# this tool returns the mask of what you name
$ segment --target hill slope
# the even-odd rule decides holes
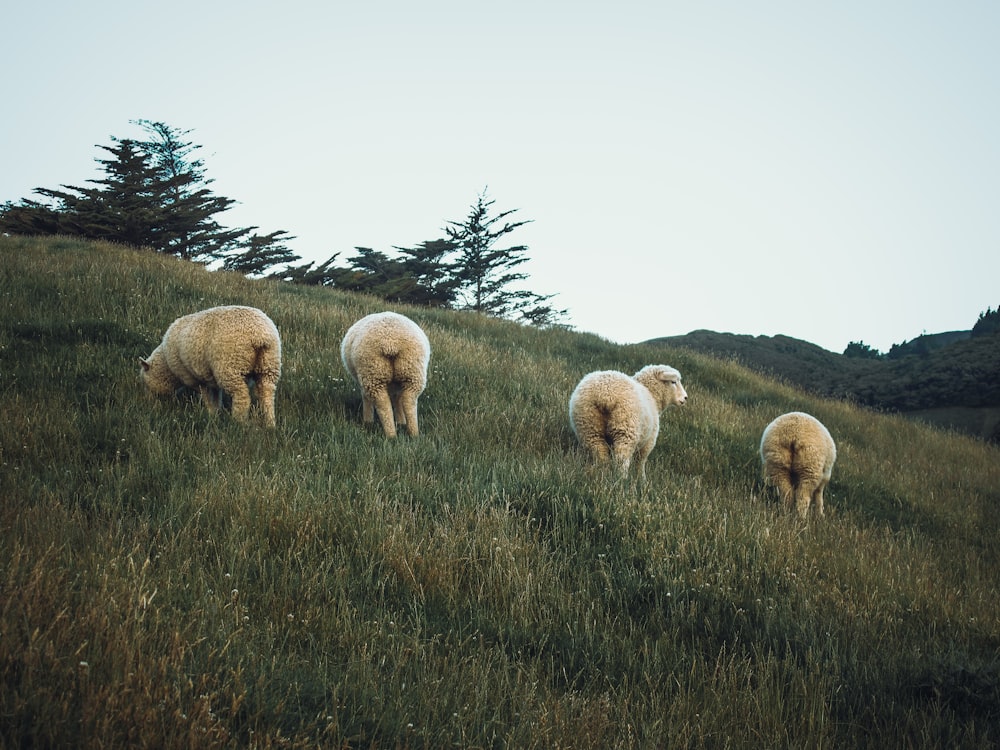
[[[218,273],[148,253],[77,241],[0,238],[0,370],[5,428],[0,435],[0,742],[1,746],[312,747],[805,747],[832,746],[984,747],[1000,742],[999,451],[986,445],[805,394],[737,366],[676,348],[614,345],[588,334],[530,329],[470,314],[402,308],[427,330],[433,349],[430,384],[421,399],[421,438],[390,441],[360,424],[360,400],[339,365],[339,340],[351,321],[383,306],[375,299]],[[250,304],[266,310],[282,331],[286,367],[277,393],[277,430],[241,426],[186,399],[154,401],[140,387],[136,357],[148,354],[176,316],[223,302]],[[569,393],[582,374],[598,367],[634,371],[655,360],[681,369],[690,405],[666,415],[644,488],[588,468],[576,449],[565,418]],[[761,431],[773,415],[805,409],[827,424],[840,447],[824,520],[805,525],[781,512],[760,485],[755,448]]]

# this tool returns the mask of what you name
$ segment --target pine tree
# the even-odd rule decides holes
[[[521,245],[502,248],[495,247],[502,238],[530,221],[523,221],[499,223],[516,212],[515,208],[490,217],[490,210],[495,201],[487,199],[485,192],[478,196],[464,222],[449,221],[445,231],[457,250],[455,278],[458,283],[463,308],[506,318],[518,301],[519,294],[510,290],[510,284],[527,279],[527,275],[511,270],[527,262],[527,246]]]
[[[16,204],[11,201],[5,202],[0,208],[0,232],[29,236],[44,235],[73,234],[66,226],[66,216],[51,206],[29,199],[22,199],[20,203]]]
[[[281,271],[273,273],[271,277],[294,283],[312,286],[321,286],[334,287],[347,271],[344,269],[334,265],[340,254],[336,253],[323,262],[318,264],[311,262],[298,266],[289,266]]]
[[[185,140],[187,133],[158,122],[136,121],[151,137],[147,140],[113,138],[111,146],[97,146],[111,156],[98,161],[105,177],[87,181],[94,186],[81,187],[61,185],[61,189],[36,188],[34,192],[49,200],[50,204],[25,199],[16,205],[9,202],[0,207],[0,230],[22,234],[66,234],[119,242],[200,261],[229,259],[229,267],[245,267],[262,274],[268,262],[286,263],[299,259],[283,244],[292,238],[283,229],[266,235],[251,234],[257,227],[228,229],[214,218],[229,209],[236,201],[213,193],[209,187],[212,181],[205,178],[203,162],[190,156],[201,147]]]
[[[103,165],[105,179],[87,181],[104,187],[80,187],[63,185],[61,190],[38,188],[35,192],[55,202],[55,210],[62,215],[61,230],[65,233],[137,246],[157,247],[165,220],[163,202],[167,187],[158,177],[148,158],[131,139],[115,140],[115,146],[99,146],[113,158],[96,160]]]
[[[995,311],[989,308],[980,314],[970,333],[974,337],[989,335],[1000,332],[1000,305]]]
[[[555,295],[540,295],[526,290],[513,288],[515,284],[527,279],[529,275],[512,270],[527,262],[527,245],[517,245],[504,248],[496,246],[502,239],[531,220],[506,221],[517,209],[510,210],[491,216],[490,211],[495,201],[488,199],[484,190],[477,198],[464,222],[449,221],[446,230],[449,240],[454,244],[457,253],[453,278],[457,283],[458,296],[462,299],[462,308],[537,325],[555,325],[565,314],[566,310],[555,310],[543,304]]]
[[[409,277],[413,279],[415,283],[407,302],[435,307],[450,308],[455,301],[460,283],[455,277],[455,264],[447,260],[457,249],[452,241],[444,239],[437,239],[423,242],[412,248],[395,247],[402,255],[402,271]]]
[[[213,181],[205,177],[203,160],[190,158],[191,154],[201,147],[183,139],[192,131],[180,131],[160,122],[132,121],[145,129],[152,138],[137,143],[150,160],[151,165],[165,188],[162,198],[163,206],[167,209],[161,244],[157,249],[187,259],[220,259],[231,253],[241,253],[248,249],[246,238],[255,227],[232,229],[223,228],[214,217],[230,208],[237,201],[213,194],[209,187]],[[263,249],[260,238],[252,248],[258,252]],[[283,230],[264,237],[288,234]]]
[[[398,301],[407,296],[409,291],[414,285],[414,281],[405,274],[401,262],[391,258],[385,253],[365,247],[356,247],[348,268],[334,284],[339,288],[345,290],[371,294],[387,300]]]
[[[848,344],[842,356],[855,359],[880,359],[882,356],[880,352],[862,341],[852,342]]]
[[[228,254],[223,261],[223,269],[238,272],[248,276],[261,276],[269,269],[281,264],[288,265],[300,259],[298,255],[294,254],[284,243],[296,238],[288,235],[283,229],[263,236],[256,233],[251,234],[242,244],[242,252]],[[281,272],[271,272],[272,277],[280,276]]]

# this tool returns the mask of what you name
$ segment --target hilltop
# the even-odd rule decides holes
[[[714,357],[733,360],[751,369],[821,396],[843,399],[877,410],[895,412],[942,427],[959,430],[994,443],[1000,442],[1000,383],[996,376],[1000,369],[1000,333],[972,337],[970,330],[925,335],[893,347],[891,356],[874,359],[854,358],[832,352],[808,342],[785,336],[755,336],[699,330],[685,335],[657,338],[645,343],[695,351]]]
[[[390,440],[361,424],[359,395],[338,361],[341,337],[353,320],[386,306],[373,297],[245,277],[145,251],[79,240],[0,238],[0,379],[5,427],[0,437],[0,747],[509,747],[530,748],[789,747],[990,747],[1000,742],[1000,450],[985,443],[812,394],[730,362],[663,345],[619,346],[589,334],[532,328],[471,313],[395,305],[425,328],[433,350],[419,438]],[[158,401],[142,390],[137,367],[177,316],[226,302],[265,309],[281,331],[285,356],[274,431],[238,424],[226,414],[211,415],[189,395]],[[653,361],[682,371],[689,405],[664,415],[659,441],[647,464],[648,484],[624,482],[586,465],[566,421],[569,395],[583,373],[607,367],[632,372]],[[779,508],[760,482],[756,442],[772,417],[797,408],[818,416],[839,443],[825,519],[804,524]]]

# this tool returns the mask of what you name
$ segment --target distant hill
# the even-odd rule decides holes
[[[719,358],[734,360],[749,368],[823,396],[845,399],[870,408],[901,413],[942,427],[956,429],[992,442],[1000,442],[1000,336],[995,333],[974,336],[970,330],[925,335],[893,347],[889,355],[876,359],[854,358],[831,352],[814,344],[786,336],[756,336],[697,330],[686,335],[657,338],[645,343],[684,348]]]

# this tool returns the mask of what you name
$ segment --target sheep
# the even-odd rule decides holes
[[[777,417],[764,430],[760,444],[760,457],[765,480],[776,488],[786,508],[791,508],[793,502],[800,517],[806,518],[812,502],[817,516],[822,516],[824,511],[823,492],[830,480],[836,457],[836,446],[827,428],[813,416],[802,412],[790,412]]]
[[[346,332],[341,345],[341,357],[345,368],[357,383],[362,393],[364,423],[372,423],[376,411],[386,437],[395,438],[397,433],[397,424],[405,426],[410,437],[418,436],[417,400],[426,386],[431,347],[426,334],[415,322],[402,314],[386,311],[365,316],[354,323]]]
[[[252,381],[265,424],[272,428],[276,425],[274,405],[275,392],[281,373],[281,344],[278,331],[272,320],[260,310],[252,307],[232,305],[211,308],[177,318],[168,328],[161,342],[147,359],[140,359],[142,379],[152,394],[163,397],[172,395],[180,386],[197,389],[206,408],[214,412],[224,393],[231,397],[233,417],[242,422],[247,420],[251,404],[250,383]]]
[[[622,476],[627,474],[634,458],[640,475],[645,480],[645,463],[658,438],[660,413],[672,406],[680,406],[686,403],[687,395],[678,370],[665,365],[646,365],[632,377],[621,372],[609,370],[592,372],[583,377],[572,393],[569,403],[569,418],[574,434],[593,460],[600,464],[612,458]]]

